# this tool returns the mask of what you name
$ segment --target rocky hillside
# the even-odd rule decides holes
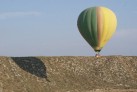
[[[62,56],[60,57],[0,57],[0,92],[137,92],[137,57],[135,56],[105,56],[97,58],[93,57],[85,57],[81,56],[77,57],[71,56]]]

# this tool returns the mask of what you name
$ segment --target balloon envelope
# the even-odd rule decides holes
[[[100,52],[101,50],[107,42],[111,37],[115,31],[117,24],[117,20],[115,15],[110,9],[103,7],[93,7],[86,9],[82,12],[81,13],[78,18],[77,24],[79,31],[83,37],[90,45],[96,52]]]

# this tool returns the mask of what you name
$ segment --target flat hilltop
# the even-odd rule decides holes
[[[51,57],[46,56],[30,57],[2,57],[1,55],[0,60],[0,92],[137,92],[137,56],[104,56],[97,58],[93,56],[60,56],[56,57],[51,56]]]

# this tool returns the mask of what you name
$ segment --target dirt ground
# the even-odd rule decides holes
[[[135,56],[103,56],[98,58],[90,56],[68,56],[48,57],[42,56],[40,57],[0,57],[0,92],[137,92],[137,57]]]

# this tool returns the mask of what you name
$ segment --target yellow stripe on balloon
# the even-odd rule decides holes
[[[116,28],[117,22],[115,14],[110,10],[104,7],[101,7],[101,9],[103,20],[102,25],[103,23],[103,30],[102,28],[103,31],[101,37],[101,44],[100,42],[101,45],[99,46],[103,47],[104,47],[104,46],[114,33]]]

